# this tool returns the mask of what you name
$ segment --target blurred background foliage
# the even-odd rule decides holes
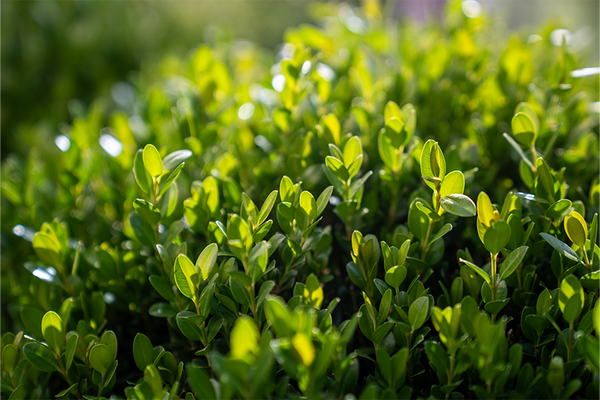
[[[314,21],[321,13],[316,1],[268,0],[246,1],[237,0],[165,1],[148,2],[126,1],[3,1],[1,5],[2,101],[1,107],[2,159],[14,152],[23,156],[40,140],[51,142],[59,133],[58,124],[84,112],[85,107],[100,96],[109,96],[115,82],[133,80],[141,67],[157,70],[155,66],[162,60],[164,65],[169,56],[176,60],[198,44],[244,39],[271,50],[277,49],[287,28]],[[553,28],[566,28],[572,32],[572,46],[584,51],[592,65],[598,57],[598,0],[532,0],[518,3],[495,0],[481,0],[483,11],[500,18],[494,19],[496,35],[502,36],[511,30],[517,30],[524,35],[537,34],[531,28],[549,20]],[[384,1],[383,18],[417,23],[440,17],[444,0],[416,1]],[[360,5],[360,0],[346,2],[352,5]]]

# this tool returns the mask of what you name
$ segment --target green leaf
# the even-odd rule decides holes
[[[431,208],[427,205],[423,203],[419,202],[416,202],[416,207],[423,213],[432,221],[436,222],[441,220],[441,217]]]
[[[538,178],[536,182],[536,195],[542,198],[547,199],[551,203],[555,203],[554,193],[555,195],[554,184],[554,180],[547,164],[542,157],[539,157],[536,162],[537,170],[538,174]]]
[[[292,237],[293,231],[293,223],[295,216],[295,209],[291,203],[287,202],[281,202],[277,207],[277,218],[279,226],[285,234]]]
[[[264,202],[259,213],[258,218],[257,224],[259,225],[263,223],[268,217],[277,199],[278,192],[277,190],[273,190],[268,196]]]
[[[65,364],[67,370],[69,370],[71,366],[74,356],[76,352],[79,339],[79,334],[76,332],[71,332],[68,336],[65,352]]]
[[[347,182],[350,177],[349,173],[347,169],[344,165],[343,162],[336,158],[328,155],[325,159],[325,164],[334,175],[336,177],[342,182]]]
[[[171,153],[166,156],[162,159],[162,164],[165,171],[172,171],[175,167],[179,168],[183,163],[183,162],[189,158],[193,155],[192,151],[183,149],[185,150],[179,150]]]
[[[434,237],[430,239],[429,244],[430,246],[435,242],[451,231],[453,227],[450,223],[445,223],[442,227]]]
[[[325,209],[330,199],[333,192],[334,187],[333,186],[329,186],[321,193],[316,202],[317,210],[316,215],[317,217],[321,215]]]
[[[15,368],[17,365],[19,357],[19,352],[17,348],[11,344],[7,344],[2,350],[2,355],[1,359],[2,363],[2,367],[8,374],[12,376]]]
[[[156,240],[154,230],[152,226],[136,212],[129,213],[129,221],[134,234],[135,239],[136,239],[142,244],[150,247],[154,247],[156,243],[155,242]]]
[[[471,269],[482,277],[483,277],[487,284],[491,286],[491,279],[489,275],[482,269],[476,265],[467,260],[460,258],[459,257],[459,261],[463,263]]]
[[[51,348],[59,352],[65,342],[65,334],[63,326],[62,320],[58,314],[53,311],[48,311],[44,316],[42,320],[42,332],[45,340]]]
[[[135,179],[142,191],[146,194],[150,194],[151,191],[149,181],[151,182],[151,178],[148,174],[144,166],[143,159],[143,150],[139,149],[136,153],[134,160],[133,167],[133,171]]]
[[[510,298],[505,298],[507,299],[501,300],[491,301],[485,304],[485,310],[489,312],[489,313],[493,315],[497,315],[507,304],[510,300]]]
[[[592,320],[594,325],[594,329],[596,332],[596,337],[600,336],[600,301],[596,301],[596,305],[594,306],[594,310],[592,314]]]
[[[152,344],[148,337],[141,333],[137,333],[134,339],[133,345],[133,349],[134,359],[136,365],[140,371],[144,371],[147,365],[153,364],[154,358],[154,352]]]
[[[56,398],[62,397],[68,394],[73,392],[79,386],[79,382],[77,382],[70,386],[66,389],[62,390],[62,391],[55,395],[55,399]]]
[[[585,297],[583,289],[579,281],[579,279],[572,275],[570,275],[561,281],[558,300],[560,309],[563,314],[563,318],[569,323],[573,323],[577,318],[581,312],[585,301]]]
[[[137,198],[139,199],[134,200],[134,207],[136,211],[142,218],[153,226],[155,226],[159,223],[161,219],[161,215],[159,210],[151,203],[145,200]]]
[[[406,268],[403,266],[393,266],[386,272],[385,277],[385,282],[397,290],[404,280],[406,278],[407,272]]]
[[[185,165],[185,163],[181,163],[169,176],[164,182],[161,187],[158,194],[158,197],[162,197],[167,191],[172,184],[179,175]]]
[[[35,338],[41,340],[43,339],[43,334],[41,328],[42,320],[44,316],[44,312],[35,307],[31,306],[22,306],[20,312],[21,319],[26,329],[26,332],[33,336]]]
[[[246,306],[250,306],[251,302],[251,298],[247,288],[235,279],[230,278],[230,285],[232,293],[235,299],[238,303]]]
[[[486,231],[484,235],[484,246],[490,253],[494,254],[498,254],[505,248],[508,243],[510,239],[510,227],[507,222],[502,221],[498,221],[491,226]]]
[[[33,247],[36,253],[41,260],[48,265],[59,269],[63,269],[62,256],[62,251],[60,245],[54,237],[45,232],[40,232],[35,233],[33,240]]]
[[[280,297],[274,296],[267,296],[265,304],[265,316],[273,328],[278,338],[279,337],[287,337],[291,336],[293,328],[292,317],[288,308],[284,301]]]
[[[164,298],[170,302],[176,302],[176,297],[172,287],[169,283],[159,276],[157,275],[153,275],[149,277],[149,281],[158,293]]]
[[[545,216],[550,219],[557,219],[561,218],[564,213],[568,211],[572,204],[571,200],[565,199],[561,199],[551,205],[546,212]]]
[[[23,353],[29,362],[35,367],[39,369],[44,372],[52,372],[61,370],[57,362],[51,349],[36,342],[31,342],[23,345]]]
[[[524,164],[520,164],[520,169],[525,168],[524,165],[527,165],[530,169],[525,173],[532,174],[536,169],[532,162],[526,155],[521,147],[511,136],[506,133],[503,133],[503,136],[509,143],[521,158]]]
[[[542,232],[540,234],[543,238],[547,242],[556,250],[565,257],[573,261],[583,264],[582,260],[578,257],[576,253],[566,244],[555,237],[546,233]]]
[[[587,225],[585,221],[581,215],[577,211],[573,211],[567,215],[564,220],[564,224],[565,230],[570,240],[574,243],[581,248],[585,248],[585,244],[587,239],[588,234]]]
[[[427,319],[429,315],[429,299],[425,296],[420,297],[412,303],[409,309],[408,315],[410,324],[413,331],[419,328],[423,325]]]
[[[451,194],[444,197],[440,199],[441,206],[444,210],[452,214],[459,216],[466,217],[475,216],[476,212],[476,208],[475,204],[468,196],[461,194]]]
[[[439,375],[448,377],[449,366],[449,362],[448,357],[442,346],[438,342],[428,341],[425,344],[425,351],[428,358],[434,368]]]
[[[509,254],[506,258],[502,264],[500,268],[500,281],[501,281],[509,277],[517,268],[522,261],[524,257],[527,252],[528,248],[527,246],[523,246],[516,249]]]
[[[105,375],[108,370],[113,362],[112,353],[108,346],[102,344],[98,344],[92,348],[89,354],[89,358],[90,364],[94,370],[98,371],[101,375]],[[135,356],[135,350],[134,353]]]
[[[324,295],[318,279],[314,274],[310,274],[306,281],[306,284],[303,295],[307,300],[309,304],[316,307],[320,310],[321,303],[322,305]]]
[[[112,330],[106,330],[101,337],[101,344],[107,345],[111,352],[112,360],[115,360],[117,357],[118,347],[118,343],[117,338],[115,334]]]
[[[144,147],[143,154],[143,163],[146,170],[152,177],[157,178],[162,174],[163,170],[163,164],[159,153],[155,146],[149,144]]]
[[[257,225],[258,217],[258,210],[256,206],[252,200],[244,193],[242,193],[242,204],[247,214],[247,219],[253,227]],[[242,216],[244,216],[243,213]]]
[[[21,384],[14,389],[8,398],[8,400],[25,400],[28,392],[27,384]]]
[[[217,397],[213,386],[210,379],[201,369],[201,368],[189,362],[186,366],[186,373],[190,387],[198,399],[216,399]]]
[[[385,322],[374,331],[372,337],[372,341],[377,344],[381,343],[391,331],[395,324],[391,322]]]
[[[201,253],[196,261],[195,268],[197,272],[201,273],[202,280],[205,280],[212,276],[212,272],[214,268],[217,259],[218,249],[217,244],[213,243],[207,246]]]

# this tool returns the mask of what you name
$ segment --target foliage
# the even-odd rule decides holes
[[[507,45],[489,33],[487,17],[466,18],[459,2],[448,3],[443,27],[392,26],[383,21],[378,1],[366,1],[362,8],[322,5],[323,24],[290,29],[274,66],[262,50],[222,43],[214,47],[200,46],[178,63],[178,74],[133,83],[131,103],[112,110],[95,107],[74,120],[62,137],[61,150],[40,142],[25,159],[10,156],[2,167],[2,395],[12,398],[97,398],[112,396],[131,399],[258,398],[598,398],[599,389],[598,335],[600,331],[598,219],[598,119],[588,102],[598,96],[598,75],[574,78],[579,56],[566,46],[552,47],[548,30],[539,42],[512,38]]]

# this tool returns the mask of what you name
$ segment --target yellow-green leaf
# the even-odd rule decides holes
[[[583,217],[577,211],[573,211],[565,217],[564,222],[564,227],[567,234],[570,240],[582,249],[585,245],[588,234],[587,225]]]
[[[259,347],[259,331],[253,319],[247,316],[242,316],[236,321],[232,330],[230,344],[232,357],[236,358],[247,359],[256,353]]]
[[[57,351],[60,351],[65,341],[65,334],[61,318],[57,313],[53,311],[48,311],[44,316],[42,320],[42,331],[44,338],[48,345]]]
[[[315,358],[315,350],[313,344],[305,333],[301,332],[296,334],[292,338],[292,345],[299,355],[303,365],[308,366],[312,365]]]
[[[162,160],[158,151],[151,143],[145,146],[143,153],[143,162],[144,166],[150,175],[155,178],[161,175],[163,171],[163,165]]]

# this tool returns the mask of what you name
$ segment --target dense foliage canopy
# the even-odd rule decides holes
[[[11,398],[126,398],[130,399],[281,398],[599,398],[599,288],[598,205],[600,201],[598,139],[598,72],[581,64],[585,55],[576,52],[549,26],[526,38],[496,36],[487,17],[468,8],[472,2],[449,2],[441,24],[420,26],[384,22],[378,1],[365,1],[363,7],[321,5],[319,24],[288,29],[281,51],[275,55],[248,42],[221,41],[195,48],[184,59],[167,58],[157,70],[141,70],[131,82],[115,85],[110,103],[103,98],[70,123],[62,123],[54,144],[40,139],[25,158],[9,155],[2,163],[2,395]]]

